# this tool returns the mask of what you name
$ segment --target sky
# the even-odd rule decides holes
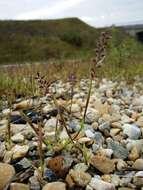
[[[143,23],[143,0],[0,0],[0,20],[23,20],[46,19],[50,19],[70,17],[77,17],[81,19],[91,25],[97,27],[105,26],[109,26],[113,24],[121,24],[141,22]]]

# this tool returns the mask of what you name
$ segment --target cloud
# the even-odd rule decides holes
[[[37,19],[41,18],[40,19],[49,17],[53,17],[62,12],[63,11],[64,11],[72,7],[74,7],[81,3],[82,2],[86,0],[63,0],[61,1],[59,3],[59,1],[51,6],[45,8],[32,11],[20,14],[15,18],[18,20],[24,20],[33,19]]]

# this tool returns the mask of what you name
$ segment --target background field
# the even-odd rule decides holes
[[[78,78],[85,76],[88,76],[89,65],[92,58],[94,58],[95,54],[94,50],[100,34],[102,31],[109,30],[112,36],[107,51],[107,56],[103,68],[97,72],[97,77],[106,77],[114,79],[119,79],[124,78],[130,81],[134,79],[134,77],[138,75],[142,76],[143,72],[143,44],[136,39],[127,34],[123,29],[114,27],[100,29],[94,28],[76,18],[68,18],[70,19],[65,19],[42,21],[0,21],[0,94],[2,95],[8,91],[13,91],[17,94],[34,95],[35,91],[35,83],[34,78],[37,71],[42,72],[48,78],[61,78],[65,81],[72,70],[76,70]]]

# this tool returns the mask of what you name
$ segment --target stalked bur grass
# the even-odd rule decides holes
[[[90,69],[89,78],[90,78],[87,98],[86,101],[85,108],[82,120],[81,121],[81,126],[79,130],[75,136],[74,135],[74,139],[76,139],[84,127],[84,124],[88,108],[91,94],[93,81],[95,79],[96,75],[96,71],[98,67],[101,67],[105,59],[106,53],[106,51],[107,43],[111,36],[110,35],[108,32],[102,32],[99,41],[97,44],[97,46],[95,50],[95,57],[92,61],[90,67],[91,67]]]

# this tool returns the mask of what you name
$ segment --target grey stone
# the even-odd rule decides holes
[[[126,159],[128,156],[128,150],[121,145],[117,142],[112,140],[113,139],[108,138],[107,140],[108,148],[113,150],[113,155],[117,158]]]
[[[140,129],[135,125],[131,124],[124,124],[123,127],[123,133],[127,135],[130,139],[132,139],[136,140],[140,137],[141,133]]]

